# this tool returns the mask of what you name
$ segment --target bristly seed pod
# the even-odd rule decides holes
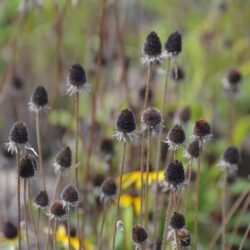
[[[68,147],[64,147],[58,154],[56,158],[56,162],[54,164],[56,174],[67,174],[71,166],[72,162],[72,154],[71,149],[67,146]]]
[[[184,80],[185,76],[185,73],[183,69],[179,66],[175,67],[177,68],[172,69],[171,74],[171,76],[172,80],[176,82],[176,83],[180,83]]]
[[[187,158],[190,160],[198,159],[201,153],[200,140],[197,139],[193,141],[187,146],[186,153],[185,153]]]
[[[21,159],[19,169],[19,177],[24,180],[28,180],[32,179],[36,176],[38,171],[37,166],[36,160],[33,156],[29,155],[26,155]]]
[[[116,130],[114,135],[112,136],[115,137],[120,143],[121,141],[126,142],[130,141],[132,142],[135,137],[135,132],[136,126],[135,117],[132,111],[128,110],[129,109],[124,109],[119,115],[117,119],[116,126]]]
[[[185,225],[185,218],[182,214],[175,212],[174,213],[171,217],[170,220],[170,225],[173,229],[178,230],[182,229]]]
[[[177,31],[176,31],[172,33],[171,33],[166,42],[164,47],[168,55],[171,57],[177,56],[182,50],[182,38],[181,34]]]
[[[132,239],[135,245],[141,246],[141,245],[145,243],[148,237],[148,234],[146,230],[143,226],[139,225],[135,225],[132,229]]]
[[[117,191],[117,186],[114,178],[108,177],[103,183],[101,186],[101,194],[100,198],[101,202],[105,204],[110,202],[115,199]]]
[[[171,149],[175,151],[178,148],[184,143],[185,139],[185,133],[181,125],[177,124],[172,127],[167,136],[166,140],[162,141],[168,144],[170,148]]]
[[[152,132],[156,133],[158,132],[160,127],[162,124],[162,116],[161,112],[158,109],[150,107],[148,108],[142,112],[141,118],[142,126],[142,131],[151,130],[152,130]]]
[[[211,127],[209,123],[206,120],[202,119],[201,119],[196,121],[193,130],[193,134],[195,138],[199,139],[202,143],[206,143],[207,141],[211,139],[212,136],[211,131]]]
[[[66,217],[66,211],[62,203],[58,201],[56,201],[50,206],[48,215],[50,219],[59,220],[64,220]]]
[[[240,84],[242,77],[242,76],[239,70],[237,69],[231,69],[228,73],[226,77],[223,79],[222,84],[224,89],[229,95],[234,96],[239,92]]]
[[[75,207],[79,205],[80,200],[79,193],[75,185],[67,185],[62,192],[61,197],[65,206],[70,207],[70,206]]]
[[[49,199],[48,195],[46,191],[40,191],[40,193],[35,197],[34,202],[35,207],[42,209],[46,209],[47,208],[49,203]]]
[[[153,31],[149,33],[144,44],[143,50],[144,58],[141,60],[145,63],[161,62],[162,57],[161,59],[162,47],[161,42],[156,32],[154,31]]]
[[[105,161],[108,161],[114,156],[115,152],[113,142],[111,139],[107,138],[103,138],[100,144],[100,151],[102,155],[103,156]]]
[[[15,239],[17,237],[18,231],[16,227],[10,222],[6,222],[3,227],[3,234],[5,238],[11,240],[11,239]]]
[[[40,111],[47,111],[49,109],[48,104],[48,94],[46,88],[42,86],[38,86],[35,90],[31,97],[31,101],[29,103],[29,109],[34,112],[38,113]]]

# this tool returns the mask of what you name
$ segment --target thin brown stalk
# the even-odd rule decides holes
[[[249,232],[250,232],[250,223],[247,228],[243,238],[240,244],[239,250],[242,250],[245,242],[247,240]]]
[[[167,241],[168,232],[169,222],[170,214],[172,207],[172,200],[173,194],[174,193],[170,192],[168,203],[167,211],[166,212],[165,223],[163,236],[162,245],[162,250],[165,250],[166,249]]]
[[[177,230],[175,230],[176,244],[176,248],[177,250],[181,250],[180,247],[180,242]]]
[[[43,160],[42,151],[42,146],[40,134],[40,125],[39,112],[37,112],[36,115],[36,133],[37,143],[39,158],[39,164],[41,171],[43,187],[44,191],[46,191],[46,185],[45,176]]]
[[[120,168],[119,179],[119,183],[117,196],[116,209],[115,218],[113,228],[113,235],[112,246],[112,250],[116,249],[115,248],[116,231],[117,227],[117,222],[119,214],[120,203],[120,199],[122,187],[122,179],[125,165],[126,147],[126,143],[124,142],[122,146],[122,158]]]
[[[185,194],[185,201],[184,214],[188,213],[187,212],[188,206],[188,202],[189,192],[190,188],[191,176],[192,163],[191,160],[188,164],[187,173],[188,171],[188,182]]]
[[[25,230],[26,240],[27,248],[28,250],[30,249],[29,246],[29,241],[28,226],[27,210],[26,195],[26,182],[28,181],[24,180],[24,191],[23,195],[24,205],[24,214]]]
[[[68,241],[68,250],[70,250],[70,209],[71,208],[67,207],[67,227]]]
[[[40,249],[40,220],[41,210],[42,209],[38,208],[37,223],[37,239],[39,246]]]
[[[103,232],[105,221],[107,208],[105,206],[104,208],[102,218],[101,226],[100,231],[98,235],[99,235],[98,238],[98,250],[101,250],[102,248],[102,238]]]
[[[52,220],[50,219],[48,219],[48,228],[47,226],[48,230],[46,240],[46,250],[50,249],[49,248],[49,241],[51,228],[51,224]]]
[[[233,100],[230,95],[229,97],[228,95],[227,99],[227,103],[228,115],[228,139],[230,144],[232,140],[232,136],[233,132],[232,134],[234,123],[233,125],[234,117],[234,107]]]
[[[226,248],[226,225],[227,227],[226,218],[226,211],[227,205],[226,207],[227,201],[227,172],[224,173],[224,177],[223,194],[222,211],[222,240],[221,244],[222,250],[225,250]]]
[[[61,175],[59,174],[58,173],[56,180],[53,193],[52,200],[52,204],[55,200],[58,187],[59,184],[61,179]]]
[[[57,249],[56,244],[56,234],[57,222],[58,221],[54,220],[54,224],[53,235],[53,250],[56,250]]]
[[[151,142],[152,137],[150,128],[149,130],[148,128],[147,135],[147,151],[146,168],[146,176],[145,191],[145,195],[144,200],[145,204],[144,205],[145,209],[144,216],[144,222],[145,228],[147,228],[148,220],[148,197],[149,179],[149,174],[150,160]]]

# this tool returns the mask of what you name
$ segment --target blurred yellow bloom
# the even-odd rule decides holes
[[[121,195],[120,199],[120,203],[123,208],[128,208],[126,207],[134,206],[135,211],[138,215],[140,213],[140,209],[141,199],[139,196],[132,196],[128,194],[123,194],[125,195]]]

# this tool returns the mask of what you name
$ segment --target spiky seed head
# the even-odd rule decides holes
[[[108,138],[103,138],[100,144],[100,151],[105,155],[114,155],[114,145],[112,140]]]
[[[37,169],[36,161],[35,161],[34,157],[30,155],[26,155],[21,159],[19,169],[19,176],[23,179],[29,179],[34,177],[36,173]]]
[[[48,94],[46,88],[42,86],[38,86],[35,90],[33,94],[32,95],[31,99],[34,104],[39,107],[43,107],[47,105],[48,105]]]
[[[58,201],[56,201],[50,206],[49,211],[49,212],[53,217],[57,219],[61,219],[65,217],[66,213],[66,211],[62,203]]]
[[[117,130],[124,133],[129,133],[133,132],[136,128],[135,116],[134,116],[133,112],[127,109],[123,109],[125,110],[122,110],[117,119],[116,126]]]
[[[184,80],[185,76],[185,73],[182,67],[178,66],[177,68],[173,68],[171,72],[171,77],[173,81],[179,82],[183,80]]]
[[[197,139],[193,141],[188,145],[187,149],[187,153],[193,158],[197,159],[200,155],[201,151],[199,139],[198,141]]]
[[[224,152],[222,158],[223,156],[223,160],[228,163],[232,165],[236,165],[239,164],[240,160],[240,153],[237,147],[233,146],[229,146]]]
[[[108,179],[107,177],[101,186],[101,189],[102,193],[106,196],[112,196],[116,195],[117,191],[117,186],[114,178],[108,177]]]
[[[86,76],[85,70],[84,69],[80,64],[76,63],[76,64],[71,65],[71,67],[69,71],[68,79],[68,83],[78,88],[82,87],[87,81]]]
[[[45,190],[43,192],[43,190],[35,197],[34,202],[35,206],[42,208],[46,208],[47,207],[49,203],[49,199],[48,194]]]
[[[205,120],[204,119],[200,119],[196,121],[193,129],[193,133],[194,135],[202,138],[203,137],[205,137],[211,134],[211,127],[209,123]]]
[[[169,132],[168,137],[169,141],[176,144],[182,144],[185,140],[185,133],[181,125],[177,124],[173,126]]]
[[[231,69],[228,73],[227,78],[228,82],[233,85],[234,85],[238,84],[241,80],[242,76],[239,70],[237,69]]]
[[[170,225],[173,229],[178,230],[182,229],[185,225],[185,219],[184,215],[180,213],[174,212],[170,219]]]
[[[70,168],[70,167],[72,163],[72,154],[71,149],[67,146],[68,147],[64,147],[58,154],[56,158],[56,163],[62,167],[65,168]]]
[[[162,117],[161,113],[158,109],[151,107],[148,108],[142,112],[141,119],[142,123],[146,125],[148,127],[154,128],[156,126],[160,125],[162,122]]]
[[[69,185],[67,186],[66,186],[62,192],[61,196],[62,200],[66,202],[66,203],[73,204],[78,203],[80,201],[79,194],[79,193],[75,185]]]
[[[177,55],[182,51],[182,38],[181,34],[177,31],[176,31],[172,33],[171,33],[167,40],[165,44],[165,48],[168,53],[171,53]]]
[[[185,174],[183,166],[181,162],[177,160],[173,161],[171,161],[168,165],[166,170],[165,171],[164,175],[165,177],[165,181],[175,186],[184,182],[185,180]]]
[[[25,123],[21,121],[17,121],[12,127],[10,131],[10,141],[11,141],[18,144],[26,144],[28,141],[28,131],[27,127]]]
[[[191,114],[191,110],[189,106],[186,106],[182,108],[179,113],[179,117],[182,123],[186,123],[190,120]]]
[[[143,50],[144,54],[150,57],[153,57],[161,55],[162,49],[161,41],[160,40],[156,32],[154,31],[153,31],[149,33],[144,44]]]
[[[132,229],[132,239],[135,244],[142,244],[147,240],[148,236],[148,234],[146,230],[143,226],[139,225],[135,225]]]
[[[5,224],[4,222],[3,230],[3,234],[6,239],[13,239],[17,237],[18,231],[16,227],[17,226],[15,226],[10,222],[6,222]]]

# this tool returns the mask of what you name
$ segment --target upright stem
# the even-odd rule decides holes
[[[185,205],[184,210],[184,215],[186,215],[188,207],[188,200],[189,192],[190,188],[191,176],[192,163],[191,160],[188,164],[188,172],[187,170],[188,174],[188,182],[185,194],[185,201],[184,205],[185,203],[184,207]]]
[[[39,247],[40,249],[40,222],[41,208],[38,208],[37,223],[37,239]]]
[[[118,218],[120,205],[120,200],[122,185],[122,179],[125,165],[126,147],[126,143],[124,142],[122,146],[122,158],[120,168],[119,178],[119,182],[117,198],[116,208],[115,219],[113,227],[113,235],[112,246],[112,250],[116,249],[115,248],[116,230],[117,227],[116,226]]]
[[[50,236],[51,224],[51,219],[48,219],[48,233],[46,239],[46,250],[50,249],[49,248],[49,240]]]
[[[107,208],[104,208],[102,222],[101,221],[101,226],[98,238],[98,250],[101,250],[102,248],[102,237],[105,221]]]
[[[27,211],[26,196],[26,182],[28,181],[24,180],[24,192],[23,196],[24,202],[24,213],[25,229],[26,238],[27,248],[28,250],[30,249],[29,246],[29,237],[27,225],[28,223],[27,215]]]
[[[67,227],[68,241],[68,250],[70,250],[70,209],[71,208],[67,207]]]
[[[226,217],[226,210],[227,204],[226,206],[227,200],[227,172],[225,172],[224,175],[224,179],[223,194],[222,211],[222,242],[220,243],[222,243],[221,247],[222,245],[222,250],[225,250],[226,248],[226,224],[227,226]]]
[[[229,94],[227,98],[228,114],[228,139],[230,144],[232,140],[233,120],[234,122],[234,109],[233,100]]]
[[[42,147],[40,133],[40,125],[39,116],[39,112],[37,112],[36,115],[36,131],[37,143],[39,158],[39,164],[41,171],[43,187],[43,190],[46,191],[46,187],[45,176],[43,160],[42,151]]]
[[[20,152],[19,148],[17,148],[16,157],[16,167],[17,183],[17,194],[18,210],[18,249],[20,250],[22,249],[21,244],[21,213],[20,209],[21,211],[20,192],[20,178],[19,174],[20,164]]]
[[[145,228],[147,228],[148,220],[148,192],[149,178],[149,174],[150,158],[151,142],[151,131],[152,130],[148,129],[147,134],[148,139],[147,148],[147,152],[146,169],[146,178],[145,193],[145,197],[144,201],[145,203],[144,208],[145,206],[144,218],[144,222]]]
[[[178,234],[177,230],[175,230],[176,244],[176,249],[179,250],[180,250],[180,243]]]
[[[240,244],[239,250],[242,250],[245,242],[248,237],[248,235],[250,231],[250,224],[249,224],[243,238]]]
[[[61,179],[61,175],[59,174],[58,173],[56,180],[53,193],[52,200],[52,204],[55,200],[58,187],[59,184]]]
[[[153,249],[156,250],[157,244],[156,238],[157,240],[158,216],[157,207],[159,196],[158,188],[159,182],[159,173],[161,154],[162,140],[163,130],[163,126],[160,126],[159,135],[158,133],[157,142],[156,171],[156,187],[155,192],[154,211],[154,217],[153,215],[154,221],[153,241]],[[168,60],[165,78],[165,82],[164,87],[162,99],[161,110],[161,111],[164,116],[165,110],[166,101],[168,86],[168,82],[170,66],[170,60]]]
[[[54,220],[54,224],[53,235],[53,250],[56,250],[56,232],[57,222],[58,221]]]

